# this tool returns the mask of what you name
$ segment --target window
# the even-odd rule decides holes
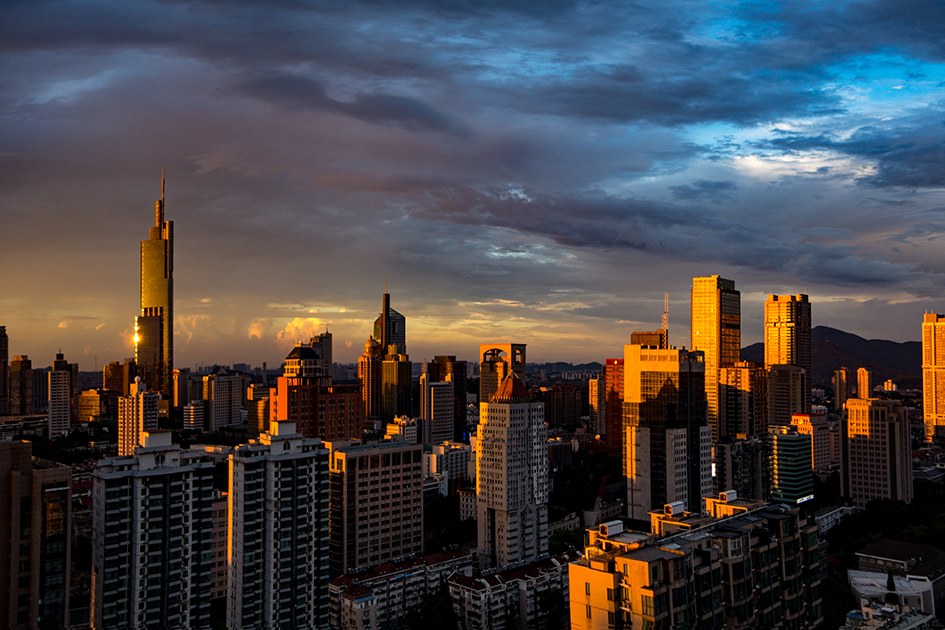
[[[591,619],[591,607],[590,605],[586,605],[586,617],[589,619]]]
[[[591,593],[590,589],[590,585],[587,581],[585,584],[585,593],[586,595],[590,595]]]
[[[614,589],[608,587],[607,592],[607,600],[610,601],[615,601],[615,596]]]

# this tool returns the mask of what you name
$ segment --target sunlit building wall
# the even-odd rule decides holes
[[[804,369],[803,396],[803,407],[795,411],[801,413],[810,412],[811,365],[811,304],[807,295],[803,294],[791,295],[771,295],[767,296],[764,309],[764,324],[765,366],[770,369],[773,365],[794,365]]]
[[[923,318],[922,330],[923,411],[926,441],[931,441],[934,437],[945,438],[945,315],[926,313]]]
[[[846,417],[841,420],[841,494],[862,508],[870,501],[878,499],[900,500],[910,504],[913,496],[911,436],[907,410],[897,400],[857,399],[847,400]]]
[[[704,357],[708,424],[711,428],[714,440],[724,433],[720,418],[719,381],[719,369],[734,366],[740,359],[740,293],[736,290],[734,281],[715,276],[693,278],[691,297],[691,342],[693,351],[703,351]]]

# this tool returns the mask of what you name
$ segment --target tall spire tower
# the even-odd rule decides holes
[[[169,398],[173,371],[173,221],[164,221],[164,170],[162,167],[161,199],[155,204],[155,225],[149,229],[149,239],[141,242],[141,275],[140,290],[141,312],[135,323],[135,356],[139,374],[150,390],[160,392],[165,398]]]

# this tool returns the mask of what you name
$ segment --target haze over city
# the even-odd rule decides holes
[[[943,312],[943,105],[945,8],[939,3],[789,3],[778,7],[674,2],[657,8],[585,3],[364,3],[63,2],[54,6],[8,2],[0,11],[0,215],[3,258],[0,309],[14,352],[45,366],[59,348],[85,371],[129,355],[138,303],[139,245],[152,221],[162,166],[167,168],[166,216],[176,224],[176,364],[280,361],[295,341],[328,328],[335,337],[335,361],[355,362],[369,336],[387,278],[394,308],[409,317],[408,340],[413,361],[447,353],[474,361],[479,341],[504,339],[528,344],[530,361],[598,361],[618,355],[633,329],[658,329],[665,291],[670,293],[670,342],[689,346],[689,294],[693,277],[716,274],[733,279],[741,293],[742,345],[761,340],[763,300],[768,293],[809,293],[814,322],[872,338],[918,340],[922,311]]]

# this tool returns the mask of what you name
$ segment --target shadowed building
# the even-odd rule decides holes
[[[813,498],[812,445],[812,437],[799,432],[797,427],[793,425],[781,426],[771,425],[768,432],[769,482],[769,495],[771,501],[792,504],[800,503]]]
[[[705,359],[705,377],[707,405],[707,417],[715,442],[724,431],[720,417],[719,382],[719,369],[734,366],[740,359],[740,293],[735,289],[735,282],[715,276],[693,278],[691,297],[691,342],[693,350],[703,352]]]
[[[452,440],[461,440],[465,431],[466,418],[467,370],[467,361],[457,361],[455,355],[436,355],[433,362],[424,362],[423,367],[431,383],[445,382],[450,381],[452,390],[453,410],[454,422]]]
[[[0,417],[9,414],[9,341],[5,326],[0,326]]]
[[[767,382],[768,374],[761,364],[745,361],[738,361],[733,366],[720,368],[719,373],[719,442],[723,437],[741,439],[766,433],[767,419]]]
[[[624,358],[617,359],[606,359],[604,369],[604,386],[605,390],[604,419],[605,447],[607,453],[614,457],[623,458],[625,450],[625,436],[623,420],[624,386]]]
[[[847,367],[842,367],[834,372],[834,377],[833,381],[835,393],[834,398],[834,410],[838,413],[842,413],[845,407],[846,401],[852,397],[852,372]]]
[[[378,343],[372,336],[365,344],[364,352],[358,360],[358,375],[360,383],[364,417],[370,419],[380,418],[381,412],[381,371],[383,357]]]
[[[33,373],[31,361],[27,355],[16,355],[10,365],[9,377],[10,381],[9,392],[9,415],[27,415],[33,413]]]
[[[155,225],[149,229],[149,239],[141,242],[141,265],[140,296],[141,314],[136,320],[136,359],[140,368],[143,362],[137,359],[140,353],[146,365],[145,383],[168,400],[172,396],[173,343],[173,221],[164,221],[164,179],[162,173],[162,198],[155,203]]]
[[[803,369],[795,365],[772,365],[768,367],[767,384],[767,427],[789,425],[794,414],[799,413],[804,413],[805,399],[809,404],[809,395],[805,395],[806,376]]]

